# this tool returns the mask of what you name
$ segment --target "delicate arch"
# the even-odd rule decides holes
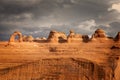
[[[15,42],[15,37],[18,36],[18,42],[22,42],[23,41],[22,37],[22,33],[18,31],[15,31],[11,36],[9,40],[9,42]]]

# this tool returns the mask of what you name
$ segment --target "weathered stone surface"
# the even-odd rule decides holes
[[[67,35],[66,37],[65,33],[61,32],[59,32],[53,30],[52,32],[51,30],[47,40],[49,41],[47,42],[54,42],[52,43],[56,42],[54,43],[59,42],[63,42],[67,39]]]
[[[101,29],[97,29],[93,35],[94,38],[106,38],[106,34],[105,34],[104,30]]]
[[[21,42],[23,41],[22,34],[21,32],[17,31],[15,31],[10,37],[9,43],[10,42],[15,42],[16,41],[15,37],[18,36],[18,41]]]
[[[35,39],[30,35],[28,36],[24,35],[23,37],[23,41],[27,42],[31,42]]]
[[[105,31],[101,29],[97,29],[93,35],[92,36],[91,41],[98,41],[103,42],[107,40],[108,40],[107,35],[106,37]]]
[[[6,78],[7,80],[11,79],[12,80],[105,80],[106,77],[105,78],[106,73],[105,75],[105,70],[99,65],[97,65],[97,64],[85,59],[83,59],[77,58],[79,59],[73,58],[66,58],[68,59],[60,58],[56,58],[54,59],[43,59],[40,61],[35,62],[26,64],[24,65],[22,65],[12,68],[5,69],[0,71],[0,79],[3,80]],[[106,80],[110,80],[110,78],[107,78]]]
[[[82,35],[74,33],[73,29],[72,31],[71,29],[70,32],[67,38],[68,43],[77,42],[82,42],[83,38],[82,40]]]

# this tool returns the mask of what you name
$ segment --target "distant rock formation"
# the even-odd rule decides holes
[[[97,29],[93,35],[94,38],[106,38],[106,34],[105,34],[104,30],[101,29]]]
[[[25,34],[23,37],[23,41],[27,42],[31,42],[35,39],[31,36],[33,35],[26,36]]]
[[[10,37],[9,42],[13,42],[18,41],[19,42],[23,42],[22,33],[18,31],[15,31]],[[18,40],[15,39],[16,36],[18,36]]]
[[[68,43],[75,42],[81,42],[82,40],[82,35],[74,33],[74,31],[72,30],[70,30],[70,33],[67,38]]]
[[[38,37],[36,38],[34,39],[36,40],[48,40],[44,37]]]
[[[16,41],[21,42],[25,41],[26,42],[30,42],[34,41],[41,42],[49,42],[56,43],[60,42],[61,43],[65,42],[72,43],[87,42],[91,41],[92,42],[115,42],[113,41],[118,42],[120,42],[120,33],[119,31],[115,38],[106,36],[105,31],[101,29],[97,29],[94,33],[90,39],[88,35],[85,35],[77,34],[72,30],[70,30],[70,32],[68,36],[65,36],[67,35],[63,32],[59,32],[54,30],[50,31],[49,35],[47,39],[45,37],[41,38],[40,37],[34,38],[30,35],[29,36],[23,35],[22,37],[22,33],[18,32],[20,31],[15,31],[11,36],[9,40],[9,42],[14,42]]]
[[[120,33],[119,31],[115,38],[115,42],[116,41],[120,42]]]
[[[109,40],[108,39],[104,31],[105,30],[99,29],[98,28],[92,36],[91,41],[99,41],[104,42],[105,40]]]
[[[84,42],[88,42],[90,40],[88,35],[82,35],[83,41]]]
[[[34,42],[43,43],[47,43],[47,41],[46,37],[38,37],[34,39]]]
[[[24,42],[25,40],[26,42],[26,37],[28,36],[24,35],[22,37]]]
[[[67,35],[66,37],[65,33],[61,32],[58,32],[53,30],[51,31],[50,32],[50,33],[47,40],[49,41],[47,42],[63,42],[67,39]]]

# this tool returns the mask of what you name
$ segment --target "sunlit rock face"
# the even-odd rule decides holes
[[[97,29],[94,34],[94,36],[93,34],[94,38],[106,38],[106,34],[105,34],[104,30],[100,29]]]
[[[58,43],[59,42],[63,42],[67,39],[67,35],[66,37],[65,33],[61,32],[59,32],[52,30],[54,31],[50,31],[50,33],[47,40],[48,40],[48,42]]]
[[[68,43],[66,42],[70,43],[74,43],[87,42],[93,41],[94,42],[111,42],[115,41],[119,42],[120,40],[120,33],[119,31],[115,38],[114,41],[112,37],[110,37],[106,36],[105,31],[101,29],[97,29],[92,36],[91,39],[90,39],[88,35],[85,35],[77,34],[72,30],[70,30],[70,32],[68,36],[65,36],[67,35],[63,32],[59,32],[54,30],[50,31],[49,35],[47,39],[34,39],[30,34],[29,36],[23,35],[22,37],[22,33],[18,31],[15,31],[11,36],[9,42],[17,42],[15,41],[20,42],[30,42],[38,40],[36,41],[41,40],[43,40],[43,42],[59,43]],[[18,39],[16,39],[16,37],[17,35]]]
[[[69,43],[73,43],[71,42],[75,43],[78,42],[82,42],[83,38],[82,40],[82,35],[78,34],[77,34],[72,30],[70,30],[70,32],[67,38],[67,42]]]
[[[15,31],[10,37],[9,43],[10,42],[15,42],[16,41],[15,37],[18,36],[18,42],[22,42],[23,41],[22,34],[21,32],[17,31]]]
[[[23,41],[26,42],[32,42],[34,39],[32,35],[26,36],[25,34],[23,37]]]
[[[103,42],[110,41],[110,39],[106,36],[105,31],[101,29],[97,29],[93,35],[92,36],[91,41]]]
[[[93,35],[91,40],[87,35],[83,35],[77,34],[71,30],[69,35],[67,37],[64,33],[56,31],[51,31],[48,37],[48,39],[42,38],[38,38],[36,41],[30,42],[25,41],[25,40],[27,36],[22,36],[22,34],[18,32],[13,33],[11,36],[11,42],[14,42],[14,44],[8,45],[8,42],[0,42],[0,80],[120,80],[120,52],[120,46],[119,39],[120,41],[120,36],[119,32],[115,38],[107,37],[104,31],[105,30],[97,29]],[[18,40],[16,41],[14,36],[18,36]],[[30,36],[30,40],[32,39]]]
[[[9,41],[10,43],[15,42],[31,42],[35,39],[31,36],[33,35],[25,36],[27,35],[22,35],[22,33],[18,31],[15,31],[10,37]],[[16,37],[17,37],[17,38],[16,39]]]

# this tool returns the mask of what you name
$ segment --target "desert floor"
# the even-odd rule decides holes
[[[119,72],[120,66],[120,62],[119,57],[120,53],[120,49],[116,48],[111,49],[114,46],[120,47],[120,43],[112,42],[106,43],[108,42],[94,42],[82,43],[84,42],[76,43],[46,43],[32,42],[10,43],[12,44],[8,45],[8,42],[0,42],[0,80],[69,80],[109,80],[120,80],[120,76]],[[78,64],[83,63],[83,66],[85,65],[84,64],[88,64],[92,63],[95,65],[99,66],[103,69],[105,73],[102,73],[98,76],[95,73],[99,74],[98,69],[97,69],[92,78],[90,77],[88,78],[84,76],[81,76],[85,73],[88,77],[89,76],[92,74],[90,70],[92,68],[88,67],[80,74],[78,76],[78,73],[80,73],[79,68],[76,63],[74,63],[75,60]],[[71,72],[73,71],[66,70],[65,64],[66,64],[72,67],[69,67],[75,71]],[[57,73],[54,72],[60,72],[61,69],[62,69],[61,73],[58,79],[58,76],[56,77],[53,76],[57,74]],[[26,74],[30,74],[25,76],[24,75],[20,77],[20,73],[21,75],[22,73]],[[37,72],[36,75],[31,75],[36,73],[29,72],[29,71],[33,71]],[[35,70],[33,69],[35,66],[33,68],[33,64],[35,65],[36,62],[36,66]],[[45,67],[41,69],[39,72],[39,67]],[[57,68],[61,68],[57,70],[56,69],[55,65],[57,65]],[[53,68],[52,67],[55,68],[55,70],[49,70]],[[67,73],[71,77],[66,76]],[[78,72],[77,74],[75,70],[75,68]],[[114,75],[111,76],[112,73],[114,73]],[[60,66],[65,66],[63,67],[58,67]],[[52,75],[50,75],[54,73],[56,74]],[[14,77],[10,77],[13,75],[14,75]],[[84,68],[85,67],[80,67],[82,68],[80,69]],[[100,76],[102,74],[102,77]],[[15,76],[16,74],[17,76],[17,77]],[[45,63],[41,63],[42,62],[43,62]],[[51,68],[50,65],[52,66]],[[22,71],[24,72],[19,72]],[[25,71],[26,69],[26,73]],[[43,75],[44,73],[44,77]]]

